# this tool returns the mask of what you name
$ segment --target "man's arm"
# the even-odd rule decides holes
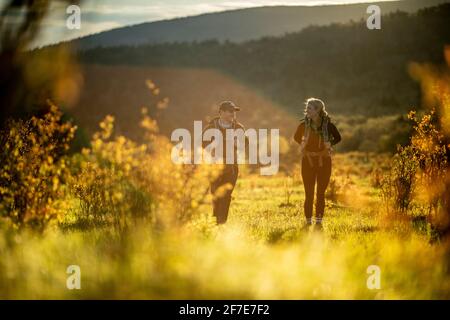
[[[209,129],[215,128],[214,127],[210,122],[204,129],[202,133],[202,148],[205,149],[207,145],[208,146],[211,142],[212,141],[204,141],[203,138],[205,131],[207,131]]]
[[[237,130],[239,129],[243,130],[244,134],[244,141],[245,155],[245,159],[248,159],[249,152],[250,146],[250,142],[247,135],[245,135],[245,128],[241,123],[237,122],[235,126],[236,131]]]

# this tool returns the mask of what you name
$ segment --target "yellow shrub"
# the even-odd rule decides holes
[[[66,189],[64,185],[69,173],[65,153],[69,147],[69,142],[73,139],[76,128],[70,122],[62,123],[61,119],[62,113],[50,102],[50,111],[41,118],[33,117],[28,120],[10,120],[0,135],[0,141],[2,148],[0,155],[0,196],[2,200],[0,204],[0,215],[8,219],[14,226],[19,227],[25,224],[43,227],[51,220],[59,217],[67,209],[67,205],[63,200]]]
[[[173,163],[170,157],[172,145],[168,139],[158,134],[158,128],[156,122],[145,114],[141,124],[145,131],[145,143],[139,144],[123,136],[113,136],[114,118],[108,115],[100,124],[101,130],[94,134],[91,144],[91,148],[83,150],[82,155],[74,158],[76,170],[71,187],[76,197],[81,200],[81,217],[92,219],[113,223],[121,228],[127,226],[131,217],[143,217],[161,225],[182,224],[190,220],[193,215],[208,196],[209,181],[217,170],[211,166],[204,166],[182,165]]]

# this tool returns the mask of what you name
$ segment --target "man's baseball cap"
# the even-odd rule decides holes
[[[236,106],[232,101],[224,101],[220,103],[219,107],[219,111],[240,111],[240,107]]]

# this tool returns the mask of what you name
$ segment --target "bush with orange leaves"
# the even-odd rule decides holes
[[[53,218],[62,218],[65,213],[72,212],[79,225],[102,224],[112,225],[120,231],[126,228],[138,218],[148,220],[156,226],[181,225],[191,220],[209,196],[209,183],[219,172],[218,167],[205,165],[199,166],[175,164],[171,158],[172,143],[165,137],[159,134],[157,122],[148,116],[144,108],[142,123],[144,142],[138,143],[126,137],[114,135],[114,118],[108,115],[100,124],[100,130],[93,135],[90,147],[83,149],[81,153],[68,155],[70,141],[74,138],[76,127],[69,122],[61,122],[62,113],[50,101],[50,112],[41,118],[34,117],[29,120],[10,121],[4,131],[0,133],[0,142],[3,148],[0,154],[0,215],[17,227],[30,224],[44,228]],[[154,95],[160,91],[152,84]],[[167,104],[168,99],[163,99],[161,103]]]
[[[81,204],[81,216],[92,221],[103,221],[111,223],[121,229],[125,228],[138,217],[143,218],[159,226],[178,225],[188,222],[208,196],[209,181],[217,174],[217,170],[210,166],[189,166],[172,163],[171,156],[172,143],[165,137],[158,135],[158,127],[156,121],[150,118],[144,109],[141,125],[145,131],[145,143],[139,144],[123,136],[113,136],[114,117],[108,116],[100,123],[101,131],[95,133],[91,142],[91,148],[83,150],[82,155],[76,157],[75,172],[71,188]]]
[[[409,145],[403,147],[399,145],[397,154],[394,156],[392,168],[388,175],[384,177],[382,185],[382,194],[389,208],[393,208],[395,212],[407,213],[413,210],[421,215],[426,216],[431,223],[433,217],[436,224],[440,217],[441,208],[443,207],[443,200],[442,196],[448,171],[447,155],[449,151],[448,147],[444,142],[444,136],[438,124],[438,118],[434,110],[418,118],[415,111],[410,112],[408,118],[414,122],[414,132],[410,140]]]
[[[108,116],[100,124],[101,130],[93,135],[90,148],[83,150],[81,155],[74,156],[72,164],[73,172],[70,188],[75,196],[80,200],[80,217],[95,222],[108,222],[119,228],[127,226],[127,216],[136,215],[146,215],[150,209],[152,201],[151,194],[147,194],[138,188],[135,172],[145,157],[146,146],[137,144],[122,136],[112,137],[114,120],[113,116]]]
[[[21,227],[25,225],[31,225],[38,228],[42,228],[50,221],[56,218],[60,218],[67,209],[67,203],[65,197],[67,191],[65,184],[70,174],[68,166],[68,160],[64,153],[69,149],[69,143],[73,139],[76,128],[69,122],[61,123],[62,113],[49,101],[50,111],[42,117],[33,117],[28,120],[10,120],[0,134],[0,143],[2,147],[0,154],[0,217],[5,218],[15,227]]]

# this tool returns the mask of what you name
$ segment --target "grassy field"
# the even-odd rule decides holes
[[[450,46],[446,45],[449,34],[416,26],[422,23],[436,27],[445,25],[446,6],[408,17],[400,12],[387,19],[390,35],[384,41],[379,31],[366,38],[366,25],[330,26],[330,35],[319,28],[309,28],[304,36],[287,35],[285,44],[274,38],[242,44],[173,44],[179,48],[152,67],[153,47],[117,49],[130,58],[121,65],[105,65],[118,59],[82,60],[66,45],[24,55],[38,22],[46,11],[23,15],[26,19],[6,34],[7,46],[0,45],[0,66],[8,82],[0,96],[0,202],[0,299],[450,299]],[[184,128],[197,135],[192,122],[202,120],[205,125],[217,112],[220,101],[230,99],[243,108],[237,118],[248,129],[279,129],[279,174],[272,176],[261,176],[257,167],[263,162],[260,151],[258,165],[242,167],[226,225],[218,226],[212,215],[211,195],[207,187],[219,172],[220,167],[177,162],[202,149],[172,139],[173,130]],[[328,187],[323,229],[307,228],[303,211],[304,193],[300,173],[300,149],[292,138],[304,111],[304,100],[314,94],[324,99],[343,141],[336,145],[332,178]],[[357,31],[348,45],[364,40],[352,50],[335,40],[347,37]],[[26,14],[41,6],[29,1]],[[404,47],[394,37],[407,35]],[[378,59],[377,52],[388,52],[384,60]],[[157,57],[173,47],[164,45]],[[265,145],[259,134],[258,150]],[[79,289],[74,279],[80,271]],[[309,42],[315,51],[304,51]],[[412,37],[408,26],[419,32]],[[270,154],[277,152],[271,140]],[[10,39],[16,32],[20,41]],[[139,55],[129,55],[136,48]],[[367,63],[372,57],[376,64]]]
[[[449,251],[444,244],[430,240],[429,234],[413,229],[410,223],[384,215],[376,189],[371,186],[370,175],[364,174],[364,163],[351,155],[340,155],[334,175],[340,172],[344,163],[361,174],[346,173],[344,187],[336,190],[337,201],[327,201],[323,232],[305,229],[302,205],[304,197],[303,189],[297,169],[288,177],[284,173],[270,178],[247,173],[244,167],[235,190],[228,223],[218,228],[210,216],[210,205],[202,206],[196,219],[184,226],[167,230],[155,231],[142,219],[126,232],[118,233],[108,225],[85,228],[75,227],[69,213],[61,225],[48,228],[43,235],[23,231],[18,233],[5,228],[0,239],[0,298],[55,298],[76,299],[80,298],[195,299],[235,298],[244,299],[435,299],[450,298],[450,276],[448,266]],[[81,270],[81,290],[68,290],[66,286],[68,265],[79,265]],[[381,271],[381,289],[367,289],[367,268],[371,265],[378,265]],[[352,159],[362,164],[358,169],[351,165]]]

